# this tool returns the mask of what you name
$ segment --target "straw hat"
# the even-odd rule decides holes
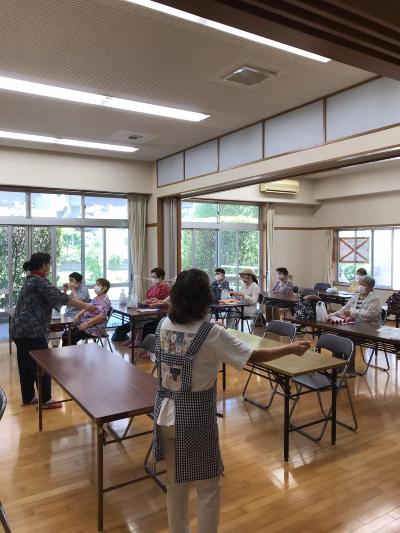
[[[256,277],[255,273],[254,272],[251,268],[244,268],[239,272],[239,276],[244,275],[250,275],[254,277]]]

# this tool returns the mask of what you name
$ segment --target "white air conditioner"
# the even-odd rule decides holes
[[[280,181],[269,182],[260,184],[260,192],[267,193],[283,194],[287,194],[294,195],[299,193],[300,186],[299,181],[295,180],[278,180]]]

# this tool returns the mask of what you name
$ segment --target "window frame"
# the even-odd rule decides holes
[[[383,230],[391,230],[391,254],[390,277],[391,281],[390,286],[386,285],[375,285],[375,289],[389,290],[393,290],[394,270],[394,238],[395,230],[400,230],[400,226],[375,226],[371,227],[366,227],[344,228],[337,229],[335,234],[337,246],[336,247],[335,260],[336,264],[335,273],[336,279],[335,283],[344,286],[350,286],[352,282],[345,282],[339,281],[339,258],[340,248],[339,244],[340,232],[347,231],[353,231],[356,237],[358,231],[371,231],[370,256],[371,276],[375,278],[374,272],[375,266],[374,258],[375,246],[375,232]],[[354,262],[355,265],[360,263]]]
[[[262,275],[262,249],[263,241],[262,237],[261,210],[261,204],[253,202],[223,201],[215,200],[210,200],[202,201],[194,199],[184,199],[181,204],[187,201],[193,203],[208,203],[217,204],[217,222],[187,222],[181,221],[180,234],[180,238],[182,238],[182,230],[188,230],[192,232],[192,264],[194,264],[195,235],[194,231],[204,229],[217,231],[216,244],[216,254],[217,262],[216,269],[220,263],[221,231],[237,231],[237,240],[240,231],[258,231],[259,235],[258,264],[259,272],[259,279]],[[220,205],[232,205],[234,204],[250,206],[256,206],[258,209],[258,224],[242,222],[240,223],[228,223],[220,222]],[[237,245],[237,255],[236,262],[238,265],[239,255],[239,249]],[[235,284],[236,282],[238,278],[235,278]]]

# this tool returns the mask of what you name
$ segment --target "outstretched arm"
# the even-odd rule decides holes
[[[307,341],[299,341],[278,347],[258,349],[254,350],[248,362],[248,363],[253,364],[270,361],[289,354],[295,354],[300,356],[304,354],[305,352],[311,348],[311,343]]]

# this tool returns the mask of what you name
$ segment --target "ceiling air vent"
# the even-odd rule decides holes
[[[258,69],[254,67],[246,66],[242,66],[226,76],[223,80],[227,82],[245,86],[252,86],[260,83],[272,76],[276,75],[276,73],[271,72]]]
[[[136,141],[143,138],[143,136],[138,134],[131,134],[126,136],[126,140],[132,141]]]

